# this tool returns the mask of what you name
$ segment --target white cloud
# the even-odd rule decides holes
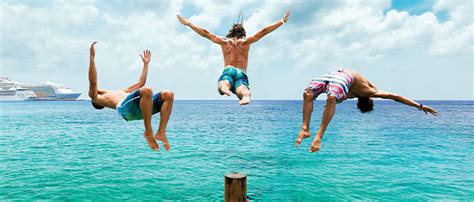
[[[449,13],[450,21],[451,21],[456,24],[466,25],[468,24],[472,24],[473,22],[473,18],[474,8],[473,3],[472,1],[454,0],[437,0],[437,1],[433,7],[433,12],[448,11]]]

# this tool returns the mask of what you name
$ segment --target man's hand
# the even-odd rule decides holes
[[[184,25],[188,26],[190,23],[189,21],[179,15],[177,15],[178,20]]]
[[[98,42],[95,41],[91,44],[90,49],[90,58],[94,58],[95,56],[95,44]]]
[[[420,110],[424,111],[426,114],[429,113],[430,113],[435,116],[439,115],[438,114],[437,110],[434,109],[428,106],[424,106],[424,104]]]
[[[283,18],[281,19],[286,23],[288,19],[291,12],[291,11],[292,10],[288,9],[285,14]]]
[[[150,50],[146,49],[148,50],[146,50],[142,53],[144,54],[139,56],[141,57],[144,64],[144,65],[148,65],[151,59],[151,54]]]

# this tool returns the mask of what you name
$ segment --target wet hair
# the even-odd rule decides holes
[[[246,36],[246,32],[244,28],[242,23],[237,23],[239,24],[233,24],[232,28],[230,29],[228,35],[227,33],[226,38],[231,38],[235,37],[239,39],[241,38],[245,38]]]
[[[360,111],[362,113],[371,112],[373,109],[374,104],[372,99],[367,97],[358,97],[357,107]]]
[[[99,105],[93,101],[91,100],[92,105],[95,109],[100,110],[104,108],[104,106]]]

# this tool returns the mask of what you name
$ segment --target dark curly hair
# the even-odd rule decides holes
[[[104,108],[104,106],[99,105],[93,101],[91,99],[92,106],[96,109],[100,110]]]
[[[372,99],[367,97],[358,97],[357,107],[360,111],[362,113],[371,112],[373,109],[374,104]]]
[[[242,23],[238,23],[240,24],[233,24],[232,28],[228,31],[230,32],[226,35],[226,38],[231,38],[235,37],[239,39],[241,38],[245,38],[246,36],[246,32],[244,28]]]

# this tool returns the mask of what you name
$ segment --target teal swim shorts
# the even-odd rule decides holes
[[[249,87],[249,83],[248,78],[244,71],[238,68],[231,66],[227,66],[223,71],[223,72],[218,81],[219,82],[225,80],[226,80],[230,83],[231,87],[230,89],[235,95],[235,91],[239,86],[243,85],[250,89]]]
[[[120,116],[122,116],[126,121],[139,120],[143,119],[143,117],[140,108],[140,90],[138,89],[129,94],[126,98],[119,103],[116,109]],[[163,101],[161,99],[161,92],[159,92],[153,95],[152,100],[153,104],[152,115],[157,113],[160,112],[161,106]]]

